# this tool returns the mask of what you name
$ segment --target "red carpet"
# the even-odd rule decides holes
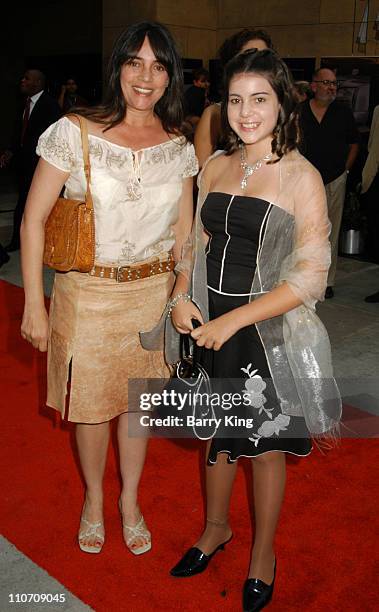
[[[82,554],[74,541],[82,502],[82,487],[72,452],[73,440],[72,427],[61,424],[54,412],[43,407],[45,359],[20,338],[19,331],[23,300],[23,290],[0,281],[0,358],[3,443],[0,452],[3,501],[1,516],[2,533],[24,553],[97,611],[147,612],[151,610],[194,610],[239,612],[241,590],[248,564],[251,533],[246,490],[251,487],[248,461],[240,468],[234,492],[231,518],[235,538],[222,553],[217,554],[206,573],[192,579],[174,580],[167,572],[185,549],[195,541],[202,527],[203,507],[199,470],[203,448],[197,444],[154,440],[151,444],[141,487],[141,506],[153,536],[153,550],[139,558],[132,557],[123,544],[117,506],[119,484],[113,448],[110,450],[105,489],[106,542],[102,554],[94,556]],[[276,544],[278,563],[277,582],[273,601],[269,608],[273,612],[371,611],[377,608],[377,579],[378,489],[379,440],[343,440],[340,448],[322,456],[317,450],[304,460],[289,458],[287,493]]]

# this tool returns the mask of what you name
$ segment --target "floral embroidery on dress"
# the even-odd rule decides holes
[[[106,154],[106,165],[109,167],[115,166],[119,168],[120,169],[124,166],[127,160],[127,155],[124,153],[116,153],[113,151],[109,149],[107,149]]]
[[[52,160],[57,159],[67,163],[72,167],[75,162],[75,157],[68,140],[57,135],[58,128],[57,124],[46,137],[42,136],[39,141],[37,152],[41,152],[43,157],[45,155],[47,160],[51,159]]]
[[[268,419],[262,422],[258,428],[257,433],[253,433],[248,439],[257,447],[260,439],[270,437],[274,435],[279,435],[280,431],[286,431],[290,421],[290,416],[279,413],[274,419],[273,416],[274,407],[270,408],[266,407],[267,400],[263,392],[267,387],[266,383],[258,373],[258,369],[254,369],[250,362],[246,368],[240,368],[244,372],[249,376],[245,382],[244,396],[246,397],[249,406],[254,410],[258,411],[258,415],[265,414]]]
[[[135,250],[136,246],[135,243],[132,243],[127,240],[124,240],[123,243],[124,246],[121,250],[119,259],[123,258],[122,259],[127,261],[131,263],[135,261],[136,261]]]
[[[140,183],[133,177],[130,177],[128,182],[126,186],[127,198],[128,200],[132,201],[136,201],[141,199],[142,197],[142,191]]]
[[[185,141],[181,144],[178,140],[172,140],[157,146],[149,148],[144,151],[145,160],[147,165],[168,164],[176,158],[182,154],[183,148]]]
[[[94,158],[98,158],[99,161],[101,161],[103,157],[103,148],[101,144],[97,142],[98,143],[95,143],[89,139],[89,150],[90,156]]]
[[[183,178],[187,178],[196,175],[199,169],[198,162],[197,158],[192,147],[191,148],[188,155],[185,166],[182,174]]]
[[[150,158],[150,162],[153,164],[157,164],[161,163],[165,161],[164,153],[162,149],[162,147],[156,147],[151,151]]]
[[[169,161],[173,161],[176,157],[181,156],[183,152],[185,149],[185,143],[184,141],[179,143],[178,141],[174,142],[173,141],[173,146],[172,146],[168,149]]]
[[[244,395],[248,397],[249,405],[258,410],[259,416],[263,411],[267,416],[268,418],[272,419],[272,412],[274,408],[269,409],[264,406],[267,400],[263,393],[266,388],[266,383],[258,373],[257,375],[258,369],[252,370],[252,365],[251,363],[245,368],[241,368],[242,371],[248,374],[249,378],[245,381],[245,388]]]
[[[270,437],[274,435],[279,435],[279,431],[286,431],[288,426],[290,422],[290,416],[282,414],[278,414],[274,420],[268,421],[263,422],[258,430],[258,434],[262,437]]]

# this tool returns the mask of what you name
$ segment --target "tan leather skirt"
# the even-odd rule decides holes
[[[160,318],[173,287],[174,274],[170,272],[131,282],[118,283],[113,280],[92,277],[84,272],[56,273],[51,300],[50,313],[50,329],[48,355],[48,382],[47,405],[59,411],[71,421],[82,423],[98,423],[107,421],[128,410],[128,378],[166,378],[170,375],[161,352],[147,351],[140,345],[139,332],[152,329]],[[70,366],[71,372],[69,397],[67,401]]]

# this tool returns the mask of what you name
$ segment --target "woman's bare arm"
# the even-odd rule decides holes
[[[192,319],[195,319],[203,323],[202,314],[192,301],[191,302],[179,301],[172,311],[172,322],[179,333],[189,333],[193,328]],[[172,294],[172,299],[180,294],[187,294],[189,290],[190,284],[191,267],[194,255],[191,250],[195,248],[194,239],[192,236],[192,244],[190,248],[191,252],[186,255],[192,261],[188,261],[188,272],[180,272],[177,276],[176,282]],[[211,161],[205,169],[201,181],[201,189],[203,196],[209,191],[209,187],[215,162]],[[208,243],[209,237],[204,231],[203,236],[204,246]]]
[[[179,205],[180,207],[178,220],[174,228],[176,239],[174,247],[174,257],[176,262],[180,262],[183,255],[183,248],[190,235],[193,222],[194,209],[193,202],[193,178],[186,178],[183,183],[183,190]],[[192,329],[191,318],[198,318],[202,321],[201,316],[197,308],[192,302],[188,303],[180,302],[173,312],[173,321],[178,331],[182,333],[188,333],[189,329]],[[177,275],[171,298],[172,299],[180,294],[187,294],[189,288],[190,280],[185,274],[180,272]],[[178,321],[175,320],[176,310],[181,311],[181,306],[184,307],[183,317]]]
[[[196,128],[194,139],[195,152],[199,162],[200,169],[211,154],[216,150],[217,144],[221,131],[221,112],[219,104],[213,104],[205,109]]]
[[[187,239],[191,231],[193,220],[194,209],[193,200],[193,178],[190,177],[183,180],[183,184],[182,193],[179,202],[179,212],[177,221],[173,228],[175,235],[175,240],[173,252],[176,263],[181,260],[183,246]]]
[[[43,254],[45,234],[44,229],[46,221],[54,205],[69,174],[58,169],[41,158],[37,166],[28,196],[21,226],[21,260],[25,297],[25,304],[21,330],[22,336],[41,351],[47,350],[48,319],[44,303],[43,282]]]

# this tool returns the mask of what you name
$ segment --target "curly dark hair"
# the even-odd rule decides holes
[[[285,154],[299,146],[300,136],[298,120],[298,106],[294,94],[292,77],[286,65],[273,50],[265,49],[261,51],[249,50],[236,56],[227,64],[224,74],[224,93],[221,112],[222,118],[223,144],[227,155],[231,155],[240,145],[239,138],[229,125],[227,113],[229,85],[231,80],[235,75],[247,73],[257,74],[267,79],[277,96],[280,106],[277,124],[274,130],[272,144],[272,153],[276,154],[279,158],[270,163],[275,163]]]
[[[270,35],[265,30],[259,29],[252,29],[246,28],[239,31],[228,38],[223,42],[218,51],[218,56],[223,67],[236,55],[240,53],[245,44],[252,40],[263,40],[269,49],[274,49]]]
[[[108,63],[107,88],[103,103],[95,107],[76,109],[80,114],[106,126],[105,131],[121,123],[125,116],[127,106],[122,91],[120,81],[120,74],[123,65],[135,57],[142,46],[146,35],[157,60],[166,68],[169,78],[169,84],[164,94],[155,106],[154,111],[161,121],[164,130],[168,133],[182,133],[186,131],[183,127],[184,116],[183,105],[184,88],[183,83],[183,72],[179,53],[172,35],[165,26],[157,22],[146,21],[133,24],[118,37]]]

